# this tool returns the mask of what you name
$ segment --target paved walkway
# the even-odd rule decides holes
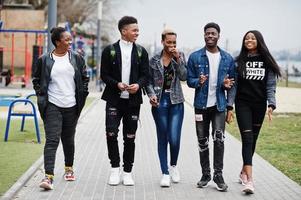
[[[193,109],[189,104],[185,103],[185,112],[182,135],[181,147],[178,164],[182,179],[180,183],[174,184],[169,188],[161,188],[159,185],[161,175],[156,147],[156,136],[154,123],[150,111],[150,107],[146,98],[141,110],[141,121],[137,132],[135,162],[133,171],[135,182],[135,186],[109,186],[107,183],[110,168],[108,159],[104,129],[104,115],[105,103],[98,97],[91,106],[84,114],[79,121],[77,129],[75,161],[75,170],[77,178],[76,182],[65,182],[63,178],[63,153],[60,145],[57,155],[55,174],[55,189],[52,191],[45,191],[40,189],[38,185],[43,176],[42,158],[39,159],[29,171],[20,179],[26,181],[26,174],[33,174],[28,176],[30,179],[12,199],[26,199],[30,200],[41,199],[57,200],[58,199],[83,200],[87,199],[104,200],[174,200],[221,199],[225,200],[240,199],[245,199],[246,196],[241,193],[242,186],[237,181],[238,175],[241,165],[241,146],[239,141],[228,134],[226,135],[224,177],[229,186],[229,192],[219,192],[215,189],[215,185],[212,181],[207,189],[201,189],[196,187],[196,183],[199,179],[201,175],[197,147],[197,143],[194,124],[194,118]],[[292,181],[256,154],[254,155],[254,175],[256,187],[256,194],[247,197],[250,199],[267,200],[300,199],[301,193],[301,187]],[[191,99],[191,91],[185,91],[187,100]],[[18,181],[14,187],[17,188],[22,185],[22,181]],[[121,136],[119,138],[120,146],[122,146]],[[13,194],[8,192],[6,198]],[[101,96],[94,93],[94,96]]]

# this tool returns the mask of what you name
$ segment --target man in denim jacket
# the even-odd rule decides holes
[[[200,162],[202,169],[202,175],[201,180],[197,183],[198,187],[206,187],[211,179],[209,156],[209,131],[210,121],[212,124],[212,136],[214,143],[214,162],[213,160],[214,172],[213,181],[215,182],[219,191],[226,191],[228,187],[224,180],[222,175],[224,151],[224,141],[225,119],[226,121],[225,110],[228,109],[230,114],[231,112],[234,99],[234,87],[232,87],[234,83],[235,71],[234,61],[231,55],[219,48],[217,45],[218,40],[220,36],[220,28],[218,24],[214,23],[208,23],[204,28],[204,39],[206,44],[205,47],[191,54],[188,61],[188,75],[187,80],[188,86],[195,89],[195,93],[194,102],[196,127],[199,149]]]

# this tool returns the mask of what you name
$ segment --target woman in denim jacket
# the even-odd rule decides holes
[[[275,94],[276,90],[276,77],[281,76],[280,69],[276,62],[270,53],[265,43],[262,35],[259,31],[251,30],[246,33],[243,38],[241,50],[236,60],[237,66],[237,79],[235,105],[236,115],[242,140],[242,148],[243,166],[239,178],[240,182],[244,185],[242,192],[247,193],[254,193],[254,188],[252,172],[252,159],[255,149],[257,140],[265,115],[266,110],[268,106],[268,114],[269,120],[271,120],[273,110],[276,108]]]
[[[186,65],[184,55],[176,49],[176,42],[177,34],[171,30],[165,30],[162,34],[162,40],[163,50],[158,54],[153,57],[150,61],[150,77],[149,84],[147,88],[147,92],[152,106],[152,113],[156,125],[158,142],[158,153],[163,176],[160,183],[161,187],[169,187],[171,180],[176,183],[180,181],[180,177],[179,172],[176,166],[179,152],[180,144],[181,130],[184,112],[184,104],[183,106],[184,98],[180,81],[185,81],[187,74]],[[170,167],[168,170],[167,151],[168,143],[170,147]]]

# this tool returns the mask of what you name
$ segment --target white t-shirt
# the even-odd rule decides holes
[[[124,40],[121,39],[119,43],[121,51],[122,65],[122,82],[128,85],[129,84],[131,67],[131,56],[133,45],[133,43],[132,42],[128,42]],[[129,92],[127,91],[122,91],[120,97],[120,98],[127,99],[129,98]]]
[[[209,81],[208,94],[207,103],[207,107],[211,107],[216,105],[216,90],[218,78],[218,71],[220,60],[220,52],[214,53],[212,53],[206,50],[206,54],[208,58],[209,62]]]
[[[48,94],[49,98],[48,101],[54,104],[59,107],[66,108],[72,107],[72,106],[76,105],[75,92],[75,85],[74,76],[75,72],[73,67],[70,62],[68,52],[67,54],[61,57],[52,54],[54,61],[55,61],[51,71],[50,80],[48,88]]]

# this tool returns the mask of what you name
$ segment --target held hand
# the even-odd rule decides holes
[[[120,82],[119,81],[118,85],[117,85],[120,90],[123,91],[127,90],[128,86],[127,84]]]
[[[159,104],[157,100],[157,96],[154,96],[150,97],[150,104],[154,107],[158,107]]]
[[[131,94],[135,94],[138,90],[139,89],[139,85],[136,83],[134,84],[132,84],[127,87],[127,91]]]
[[[234,78],[229,78],[229,75],[228,75],[224,78],[224,82],[223,83],[225,88],[230,89],[233,85],[235,83]]]
[[[177,62],[178,62],[180,58],[180,54],[178,50],[174,47],[173,47],[169,49],[173,56],[176,58]]]
[[[233,121],[234,115],[232,110],[228,110],[227,113],[226,118],[226,122],[229,124]]]
[[[270,123],[272,121],[272,117],[273,109],[272,107],[268,107],[268,111],[267,112]]]
[[[202,85],[205,83],[208,78],[208,75],[206,75],[200,74],[199,79],[199,83]]]

